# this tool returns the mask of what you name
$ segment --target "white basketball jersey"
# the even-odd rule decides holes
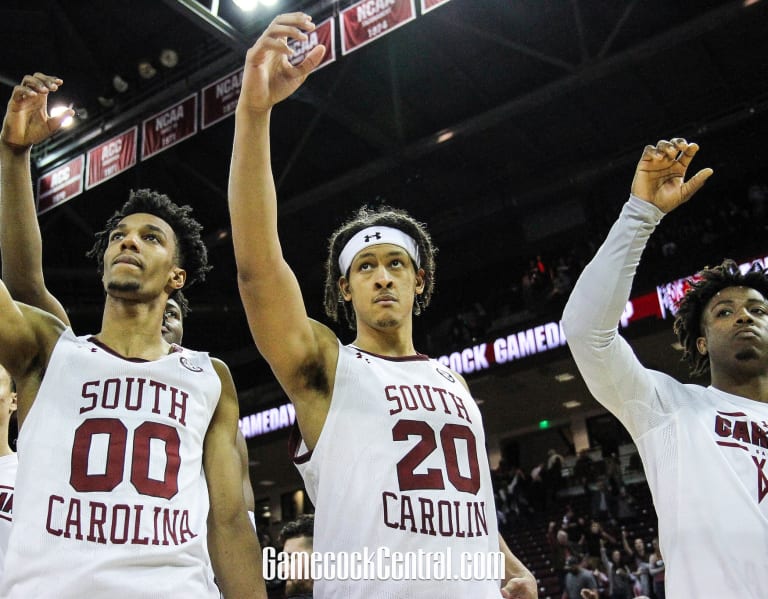
[[[12,526],[15,479],[16,479],[18,461],[16,452],[0,457],[0,579],[1,581],[4,568],[5,558]]]
[[[423,355],[389,359],[348,346],[340,346],[331,406],[318,443],[312,452],[296,455],[307,448],[294,448],[294,458],[316,510],[313,550],[319,552],[374,552],[382,546],[392,552],[443,552],[450,548],[453,575],[459,575],[458,559],[461,552],[499,552],[497,523],[481,413],[466,389],[448,369]],[[449,597],[480,599],[500,597],[499,580],[391,580],[315,581],[314,597],[391,599]]]
[[[221,384],[208,355],[180,348],[156,361],[128,360],[86,337],[77,337],[67,328],[54,348],[37,396],[24,422],[18,440],[19,464],[15,495],[14,523],[9,545],[1,597],[72,598],[87,597],[180,598],[220,596],[207,566],[206,525],[209,503],[202,463],[203,441],[220,394]]]

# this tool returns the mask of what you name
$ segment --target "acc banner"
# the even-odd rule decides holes
[[[205,87],[202,91],[202,120],[201,127],[204,129],[224,119],[235,111],[242,83],[243,69],[241,68]]]
[[[37,213],[41,214],[79,195],[83,190],[83,175],[85,158],[83,154],[44,174],[38,179],[37,192],[38,201],[37,206]]]
[[[340,17],[341,23],[342,54],[347,54],[415,19],[415,11],[414,0],[362,0],[343,10]]]
[[[88,151],[87,156],[87,171],[85,188],[89,189],[119,174],[135,165],[136,161],[138,127],[133,128],[111,139]]]
[[[298,64],[305,58],[306,54],[318,45],[322,45],[326,47],[326,52],[322,60],[315,70],[317,70],[332,63],[336,60],[335,49],[335,30],[332,17],[318,24],[313,32],[308,34],[308,40],[304,41],[293,40],[289,45],[295,54],[289,58],[290,62],[294,65]]]
[[[143,137],[141,160],[145,160],[197,133],[197,94],[193,94],[182,101],[159,113],[143,121],[142,129]]]
[[[450,0],[421,0],[421,13],[422,15],[441,5],[445,4]]]

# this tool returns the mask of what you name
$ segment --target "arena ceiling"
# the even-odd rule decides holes
[[[768,2],[749,0],[452,0],[345,56],[313,74],[299,93],[276,108],[273,120],[273,162],[279,195],[283,249],[301,281],[311,316],[319,318],[326,238],[337,223],[362,203],[383,201],[405,208],[430,225],[439,248],[438,294],[421,332],[493,288],[518,280],[528,258],[582,235],[593,220],[612,220],[627,193],[632,170],[643,144],[680,134],[703,144],[698,164],[714,166],[722,177],[710,187],[727,191],[730,182],[764,178],[768,115]],[[318,22],[335,15],[352,2],[283,0],[273,11],[244,16],[227,0],[219,0],[216,17],[194,0],[5,0],[0,6],[0,35],[3,42],[0,89],[6,96],[25,73],[40,71],[61,76],[66,82],[58,96],[88,117],[35,151],[36,176],[196,92],[240,66],[246,49],[278,11],[305,10]],[[252,346],[237,292],[225,194],[234,122],[229,117],[42,215],[47,281],[81,331],[98,329],[103,295],[93,265],[83,256],[106,217],[124,201],[130,188],[153,187],[193,207],[205,227],[215,269],[207,283],[189,291],[194,311],[187,325],[186,345],[208,350],[229,362],[243,396],[243,412],[279,400],[267,368]],[[553,385],[552,373],[574,368],[564,348],[546,359],[474,378],[489,418],[524,428],[543,418],[568,418],[561,404],[570,395],[586,398],[584,384]],[[157,59],[166,48],[178,52],[178,66],[166,69]],[[157,69],[154,79],[141,79],[136,66],[146,59]],[[671,339],[661,335],[650,357],[664,355]],[[129,86],[118,94],[111,81],[118,74]]]

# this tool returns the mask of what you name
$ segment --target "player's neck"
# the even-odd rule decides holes
[[[724,392],[743,397],[764,403],[768,403],[768,374],[757,376],[746,376],[742,377],[727,375],[713,371],[711,377],[711,382],[712,386]]]
[[[413,343],[411,326],[403,325],[389,329],[376,329],[366,326],[362,326],[358,324],[358,330],[353,345],[368,352],[389,357],[399,357],[415,355],[416,351]]]
[[[0,458],[14,453],[7,440],[8,438],[8,422],[0,423]]]
[[[168,353],[168,345],[163,339],[161,335],[163,302],[146,303],[126,301],[108,296],[104,310],[101,331],[94,337],[99,341],[118,354],[127,358],[139,358],[149,360],[157,359]]]

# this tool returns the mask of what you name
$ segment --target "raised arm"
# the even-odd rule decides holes
[[[45,286],[42,264],[42,242],[35,208],[30,167],[30,152],[32,145],[41,142],[59,129],[64,118],[73,114],[71,109],[56,117],[49,117],[47,111],[47,99],[50,93],[57,91],[63,82],[59,78],[37,73],[25,77],[21,84],[15,87],[8,105],[0,137],[0,254],[2,258],[2,277],[10,293],[14,299],[37,307],[56,316],[65,323],[69,324],[68,316],[56,298],[52,296]]]
[[[306,33],[315,29],[309,17],[300,12],[277,16],[247,54],[241,92],[236,112],[234,143],[229,184],[229,204],[240,293],[254,340],[292,401],[297,404],[297,418],[307,439],[307,406],[318,402],[304,401],[318,396],[330,397],[329,389],[317,384],[311,390],[312,381],[325,380],[332,374],[338,350],[336,338],[329,329],[309,319],[295,275],[284,260],[278,235],[276,191],[271,169],[269,134],[271,108],[296,90],[322,58],[325,47],[319,46],[311,51],[300,65],[293,67],[288,60],[291,52],[286,39],[306,39]]]
[[[204,464],[210,500],[210,507],[208,519],[208,546],[215,575],[224,597],[234,597],[266,599],[266,589],[262,572],[262,555],[256,533],[248,517],[243,494],[243,483],[240,458],[237,446],[238,418],[239,413],[237,398],[231,375],[225,364],[217,360],[212,361],[221,380],[222,388],[221,395],[205,438],[204,447]]]
[[[684,180],[687,168],[699,147],[679,138],[646,147],[638,164],[631,189],[632,195],[594,258],[583,271],[566,305],[562,322],[570,348],[580,372],[595,398],[618,416],[633,435],[640,433],[625,416],[624,410],[628,400],[652,397],[651,381],[628,345],[618,333],[618,323],[627,302],[638,263],[649,237],[664,215],[689,199],[704,183],[712,173],[712,169],[703,169],[688,181]]]

